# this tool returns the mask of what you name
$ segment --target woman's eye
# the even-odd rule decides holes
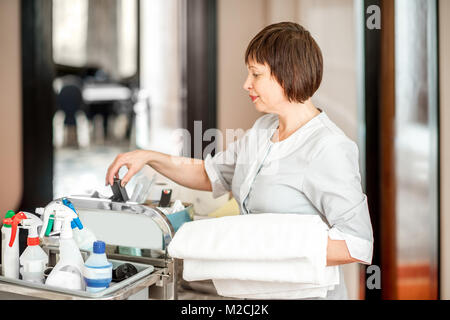
[[[257,77],[259,75],[257,74],[253,74],[254,77]]]

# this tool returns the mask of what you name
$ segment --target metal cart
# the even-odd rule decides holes
[[[91,299],[112,300],[137,299],[177,299],[177,270],[179,263],[169,256],[167,252],[167,247],[174,235],[174,231],[180,225],[174,227],[166,215],[155,207],[129,202],[124,203],[114,202],[108,199],[101,199],[82,196],[67,197],[73,204],[84,226],[94,232],[97,238],[106,243],[106,253],[109,260],[113,263],[113,267],[125,263],[132,263],[139,272],[135,275],[123,281],[116,283],[111,283],[110,287],[97,293],[77,290],[68,290],[0,276],[0,294],[7,298],[28,299],[93,300]],[[42,242],[42,246],[49,256],[49,267],[55,266],[59,258],[58,238],[45,237]],[[188,205],[185,211],[171,217],[172,221],[182,221],[192,219],[193,211],[192,205]],[[82,250],[82,255],[86,259],[89,253]],[[134,252],[140,253],[125,254],[122,252]],[[180,220],[180,216],[187,217]]]

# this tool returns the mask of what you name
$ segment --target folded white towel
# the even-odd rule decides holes
[[[334,285],[324,286],[316,286],[308,284],[279,283],[275,282],[253,281],[225,279],[213,279],[213,282],[218,294],[225,297],[259,299],[301,299],[314,297],[315,298],[326,298],[328,290],[333,290],[335,286]]]
[[[325,254],[327,242],[327,232],[329,228],[318,215],[280,214],[264,213],[222,217],[220,218],[200,220],[186,223],[179,229],[168,247],[169,253],[172,257],[184,259],[225,260],[282,260],[300,258],[310,258],[317,257],[318,251]]]
[[[261,281],[272,282],[287,282],[297,284],[309,284],[314,286],[329,285],[335,285],[339,283],[339,273],[337,267],[327,267],[315,264],[306,259],[297,259],[274,261],[263,261],[209,260],[185,259],[183,269],[183,278],[188,281],[195,281],[211,279],[231,279]]]
[[[203,220],[186,223],[179,229],[168,247],[169,254],[175,258],[185,259],[183,277],[188,281],[212,279],[219,294],[230,297],[247,298],[294,298],[325,297],[328,290],[332,290],[339,282],[339,267],[326,267],[326,252],[328,236],[328,227],[318,215],[281,214],[272,214],[268,213],[234,216]]]

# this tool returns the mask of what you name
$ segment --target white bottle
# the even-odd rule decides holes
[[[83,273],[86,286],[86,290],[89,292],[98,292],[108,288],[110,283],[112,279],[112,265],[107,259],[105,252],[105,242],[101,241],[96,241],[93,245],[93,252],[86,261],[84,265],[84,269]]]
[[[39,245],[39,238],[37,228],[42,225],[42,221],[37,217],[29,213],[26,213],[27,219],[22,220],[23,228],[29,230],[27,241],[27,247],[20,257],[20,272],[22,276],[22,280],[37,283],[44,283],[44,272],[48,263],[48,256],[45,252]]]
[[[12,230],[12,219],[16,213],[10,210],[6,213],[1,232],[2,236],[1,237],[2,245],[1,250],[2,270],[1,275],[10,278],[19,279],[19,241],[17,236],[13,241],[12,246],[9,246],[11,238]]]
[[[76,218],[72,219],[71,225],[73,234],[73,238],[77,244],[79,249],[86,250],[92,252],[93,250],[93,243],[97,240],[94,234],[88,229],[84,227],[72,203],[66,198],[62,198],[62,204],[69,208],[76,214]]]
[[[84,262],[80,251],[72,236],[71,220],[76,217],[76,214],[68,208],[67,209],[58,210],[55,215],[55,222],[63,220],[63,223],[60,235],[60,244],[59,248],[60,252],[60,256],[59,260],[48,277],[45,283],[47,285],[74,290],[85,290],[85,285],[82,273],[83,272]]]
[[[80,228],[82,229],[77,228],[73,229],[73,237],[78,246],[79,249],[86,250],[92,252],[93,250],[93,243],[97,240],[94,234],[90,230],[85,227]]]

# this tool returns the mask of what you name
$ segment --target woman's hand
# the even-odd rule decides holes
[[[113,162],[109,167],[106,176],[106,185],[113,185],[114,181],[114,177],[119,178],[119,171],[122,166],[126,166],[128,168],[128,172],[126,174],[122,179],[122,186],[125,186],[133,176],[143,168],[150,160],[152,151],[140,150],[133,151],[121,154],[118,155]]]
[[[328,237],[327,252],[327,266],[332,266],[353,263],[355,262],[364,264],[365,262],[355,259],[351,256],[347,246],[345,240],[333,240]]]
[[[122,179],[122,186],[125,186],[134,175],[143,168],[146,164],[150,166],[159,173],[168,178],[176,183],[188,188],[206,191],[212,191],[212,187],[204,167],[204,161],[200,161],[195,159],[173,156],[155,151],[136,150],[127,153],[119,154],[114,161],[109,167],[106,176],[106,185],[114,183],[114,177],[119,178],[118,172],[122,166],[126,166],[129,170]]]

